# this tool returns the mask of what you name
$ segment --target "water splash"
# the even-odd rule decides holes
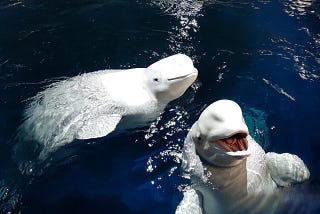
[[[145,170],[149,176],[153,177],[150,184],[155,188],[159,190],[163,190],[169,186],[174,188],[180,191],[186,187],[185,181],[178,182],[173,178],[179,177],[183,179],[179,176],[180,172],[180,166],[182,158],[182,148],[184,140],[190,128],[189,121],[194,115],[201,114],[197,107],[192,104],[194,94],[198,87],[194,85],[194,89],[189,91],[191,96],[186,95],[187,97],[183,102],[188,104],[182,106],[188,106],[184,108],[180,105],[169,104],[169,107],[165,113],[167,115],[163,115],[153,122],[149,129],[145,130],[144,140],[135,140],[138,142],[144,141],[152,150],[150,154],[141,161],[145,163]],[[167,184],[167,182],[173,179],[174,184]]]

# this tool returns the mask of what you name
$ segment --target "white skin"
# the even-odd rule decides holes
[[[250,196],[275,192],[276,186],[289,186],[295,183],[302,182],[308,179],[310,175],[309,170],[300,158],[295,155],[286,153],[282,154],[272,153],[274,152],[265,153],[261,147],[248,135],[247,130],[242,123],[242,113],[239,106],[232,101],[218,101],[204,110],[199,119],[192,127],[186,139],[183,152],[184,158],[182,166],[186,172],[191,174],[192,181],[194,185],[198,185],[200,180],[206,182],[211,179],[203,174],[209,171],[211,175],[221,177],[220,182],[230,183],[233,189],[228,189],[230,195],[233,195],[242,187],[237,184],[247,183],[247,187],[244,193]],[[194,213],[192,210],[201,210],[196,213],[201,213],[204,205],[195,190],[191,189],[184,193],[184,198],[177,208],[176,213]],[[204,167],[204,165],[209,165],[201,162],[196,152],[196,148],[203,159],[206,159],[212,167]],[[217,140],[217,134],[223,134],[222,130],[226,130],[227,135],[231,133],[233,134]],[[246,175],[238,177],[239,167],[245,167]],[[236,176],[232,178],[232,170],[237,170]],[[215,174],[214,170],[218,165],[219,175]],[[202,191],[202,198],[206,196],[206,192]],[[197,204],[190,205],[190,201]],[[224,176],[224,167],[227,174]],[[210,209],[205,211],[210,214]],[[246,161],[246,165],[240,164]],[[247,180],[241,181],[237,179],[245,179]],[[234,124],[239,124],[231,128]],[[238,111],[238,114],[233,113]],[[198,180],[196,183],[193,180]],[[198,209],[193,208],[198,206]]]
[[[105,73],[100,77],[103,84],[114,100],[116,100],[124,105],[131,106],[139,106],[148,103],[152,100],[159,102],[167,103],[181,96],[195,80],[198,73],[196,68],[194,68],[192,60],[188,57],[181,54],[177,54],[154,63],[147,68],[143,68],[124,70],[120,72]]]
[[[48,153],[53,151],[59,147],[71,142],[75,139],[86,139],[102,137],[107,135],[116,129],[119,125],[121,129],[131,128],[143,125],[157,118],[169,102],[181,96],[197,78],[197,69],[193,66],[193,62],[188,56],[181,54],[177,54],[158,61],[146,68],[139,68],[123,70],[103,70],[84,74],[49,85],[44,91],[38,93],[31,101],[25,112],[25,119],[19,128],[16,139],[21,142],[32,141],[36,141],[44,146],[43,150],[40,155],[40,159],[44,159]]]

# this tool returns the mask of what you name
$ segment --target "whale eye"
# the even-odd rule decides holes
[[[156,82],[159,82],[159,79],[157,78],[152,79]]]

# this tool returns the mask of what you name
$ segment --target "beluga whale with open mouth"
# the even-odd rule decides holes
[[[201,114],[199,118],[193,125],[186,138],[184,143],[182,167],[184,171],[191,179],[191,188],[184,192],[184,197],[176,209],[176,214],[215,213],[248,213],[241,210],[250,206],[249,213],[265,213],[257,209],[262,209],[261,203],[267,202],[263,206],[269,206],[275,197],[271,194],[276,193],[277,187],[288,187],[294,184],[309,180],[310,173],[307,167],[304,163],[298,156],[287,153],[280,154],[272,152],[265,152],[262,148],[250,135],[242,114],[242,110],[238,104],[230,100],[218,100],[207,107]],[[217,199],[222,197],[223,204]],[[234,210],[238,208],[242,208],[239,210]]]
[[[17,139],[24,142],[31,141],[37,142],[43,146],[43,150],[40,154],[40,158],[45,158],[47,154],[62,146],[71,142],[75,139],[84,139],[99,138],[107,135],[116,129],[118,130],[134,128],[145,125],[159,116],[169,102],[181,96],[197,78],[198,72],[194,66],[192,60],[188,56],[181,54],[177,54],[160,60],[152,64],[146,68],[136,68],[124,70],[102,70],[90,73],[86,73],[78,76],[57,82],[52,84],[32,98],[30,103],[25,112],[24,122],[18,127]]]

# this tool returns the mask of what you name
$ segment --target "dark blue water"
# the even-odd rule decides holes
[[[319,130],[320,113],[320,2],[313,0],[263,1],[247,1],[129,0],[107,1],[72,0],[68,1],[2,0],[0,4],[0,204],[2,212],[43,213],[173,213],[182,196],[181,192],[190,182],[180,176],[180,154],[187,131],[205,107],[217,99],[227,98],[237,101],[242,107],[252,136],[268,151],[293,153],[301,157],[311,171],[310,181],[293,188],[293,192],[286,199],[288,203],[288,213],[318,213],[320,194],[320,134]],[[176,53],[184,53],[192,57],[199,72],[198,80],[183,96],[169,105],[161,117],[150,127],[146,127],[135,133],[127,133],[98,140],[72,144],[61,149],[32,173],[22,173],[12,155],[13,139],[16,129],[22,120],[22,115],[28,99],[57,79],[108,68],[121,68],[144,67],[164,57]]]

